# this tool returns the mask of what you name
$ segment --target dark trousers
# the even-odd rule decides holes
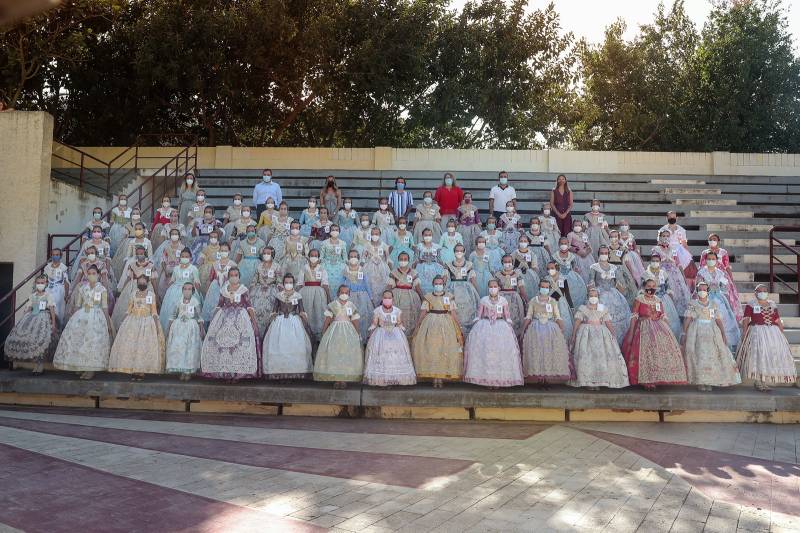
[[[258,204],[256,207],[256,215],[255,220],[259,222],[261,214],[266,210],[266,204],[261,203],[263,204]]]

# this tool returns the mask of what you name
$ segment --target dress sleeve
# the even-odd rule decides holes
[[[425,311],[429,311],[430,309],[430,305],[427,299],[428,298],[424,298],[421,304],[421,310]]]

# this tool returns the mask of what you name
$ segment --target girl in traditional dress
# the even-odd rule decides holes
[[[160,319],[163,330],[167,329],[169,321],[180,301],[182,294],[182,287],[184,283],[189,282],[193,283],[198,292],[200,287],[198,268],[191,263],[191,253],[188,248],[184,248],[181,252],[179,263],[173,270],[171,277],[171,284],[166,292],[161,304]],[[202,299],[198,293],[198,298]]]
[[[363,247],[362,254],[362,259],[363,269],[366,275],[368,286],[373,308],[380,304],[381,296],[389,281],[390,267],[388,263],[389,253],[389,246],[381,240],[381,230],[376,226],[371,227],[370,242]]]
[[[679,316],[683,316],[691,298],[683,270],[677,262],[678,258],[678,245],[670,244],[670,233],[667,229],[659,233],[659,244],[652,248],[651,254],[657,254],[661,259],[661,268],[670,280],[670,288],[672,291],[672,297]]]
[[[348,198],[345,198],[343,204],[343,209],[339,210],[337,220],[340,231],[340,239],[344,241],[348,247],[352,244],[357,225],[358,217],[358,213],[352,209],[352,199]]]
[[[455,246],[455,257],[453,261],[445,265],[446,270],[445,277],[447,281],[447,290],[454,296],[457,320],[464,335],[468,335],[476,316],[480,298],[476,287],[475,274],[472,264],[465,259],[465,248],[462,243]]]
[[[624,219],[620,222],[619,229],[619,241],[620,245],[628,250],[623,259],[637,285],[640,286],[645,267],[641,254],[640,248],[637,244],[634,235],[629,231],[630,227],[628,221]]]
[[[206,200],[206,194],[204,190],[198,189],[195,202],[191,206],[187,214],[187,218],[184,222],[188,229],[196,225],[198,221],[204,217],[207,208],[211,208],[212,218],[213,216],[213,207],[210,206]]]
[[[110,372],[133,374],[133,381],[139,381],[144,378],[144,374],[162,374],[165,368],[165,338],[160,325],[155,292],[146,276],[141,276],[135,279],[136,290],[130,298],[127,309],[127,314],[118,331],[111,349],[108,366]]]
[[[342,274],[347,262],[347,244],[341,237],[340,225],[332,224],[330,228],[330,237],[321,243],[319,250],[322,265],[326,272],[331,287],[337,287],[342,284]]]
[[[401,252],[398,257],[397,268],[390,273],[388,286],[387,290],[391,290],[394,304],[402,311],[405,324],[404,328],[407,336],[411,337],[416,329],[420,312],[421,300],[424,296],[420,287],[419,277],[414,269],[410,267],[409,253]]]
[[[614,327],[608,309],[600,303],[599,292],[595,287],[588,290],[588,301],[575,312],[575,327],[571,342],[575,368],[575,379],[568,384],[577,387],[586,387],[590,390],[597,390],[601,387],[620,388],[629,386],[628,369],[613,332]]]
[[[716,253],[710,251],[706,256],[706,264],[697,273],[696,279],[704,281],[708,284],[709,298],[718,305],[719,316],[723,323],[725,328],[725,336],[730,347],[734,350],[741,340],[741,336],[738,323],[736,320],[734,312],[730,305],[729,296],[729,282],[726,273],[717,267],[718,260]]]
[[[379,228],[381,233],[381,240],[383,243],[388,245],[391,241],[395,231],[395,217],[393,213],[389,208],[388,202],[388,198],[380,198],[379,203],[379,209],[373,215],[372,222],[373,226]]]
[[[510,254],[514,262],[514,268],[519,269],[522,274],[526,287],[536,287],[540,278],[539,266],[547,263],[538,263],[537,257],[533,254],[530,245],[529,237],[523,233],[519,238],[518,242],[517,249],[512,251]]]
[[[273,220],[272,229],[272,236],[268,244],[273,247],[275,251],[275,261],[281,262],[285,254],[285,241],[290,233],[293,220],[288,214],[288,206],[284,200],[279,205],[277,218]],[[299,222],[297,226],[299,236]]]
[[[560,317],[557,301],[550,297],[551,288],[549,280],[541,280],[538,284],[538,294],[529,301],[527,313],[523,325],[524,335],[522,339],[522,350],[523,372],[526,381],[545,384],[550,383],[566,382],[575,377],[574,366],[564,333],[564,324]]]
[[[419,322],[412,341],[412,354],[418,379],[432,379],[434,388],[442,388],[444,380],[459,380],[463,373],[463,335],[458,321],[456,301],[453,294],[445,291],[445,278],[437,275],[433,281],[433,291],[423,297]]]
[[[95,207],[93,210],[92,216],[87,223],[84,230],[85,231],[91,232],[95,226],[101,228],[101,238],[107,238],[107,235],[110,229],[110,225],[107,221],[103,219],[103,209],[99,207]]]
[[[274,248],[267,246],[262,249],[261,254],[261,261],[257,269],[250,288],[249,293],[251,304],[254,309],[259,332],[266,332],[268,321],[274,307],[274,300],[279,290],[278,285],[283,275],[274,260]]]
[[[210,323],[213,318],[213,314],[218,307],[221,289],[228,282],[228,275],[232,268],[237,267],[240,274],[240,282],[242,278],[241,273],[241,269],[237,263],[230,259],[230,245],[224,242],[220,247],[219,256],[220,258],[213,263],[210,279],[209,289],[203,298],[203,303],[201,316],[205,323]]]
[[[177,229],[179,236],[178,240],[182,242],[181,248],[188,245],[187,235],[185,225],[178,223],[178,213],[174,209],[170,214],[170,221],[166,224],[159,224],[152,234],[151,241],[154,250],[153,257],[156,268],[160,270],[160,262],[165,248],[170,245],[170,239],[172,230]]]
[[[619,290],[625,288],[617,277],[621,277],[620,272],[621,268],[609,263],[609,248],[605,245],[601,245],[598,251],[598,262],[592,265],[590,269],[590,282],[589,287],[594,287],[598,289],[600,301],[607,309],[612,321],[617,341],[621,345],[624,340],[626,328],[630,321],[630,309],[624,296]]]
[[[119,248],[121,244],[125,242],[129,235],[127,227],[131,220],[132,211],[127,204],[127,195],[121,193],[118,197],[118,205],[112,208],[110,218],[111,227],[108,232],[111,252],[112,257]]]
[[[390,244],[390,260],[392,264],[396,264],[399,254],[404,252],[409,256],[409,260],[413,262],[415,258],[414,250],[416,245],[413,235],[407,228],[407,219],[401,216],[398,220],[397,228]]]
[[[241,285],[238,268],[232,267],[228,274],[228,282],[221,288],[217,311],[213,312],[213,318],[208,327],[201,350],[201,372],[204,377],[227,380],[233,382],[248,378],[256,378],[261,376],[261,345],[254,312],[250,302],[247,286]]]
[[[709,299],[709,284],[701,280],[696,286],[696,299],[691,301],[685,317],[682,341],[686,362],[689,384],[698,385],[700,391],[711,391],[713,386],[729,386],[742,383],[733,355],[726,340],[724,324],[721,318],[718,304]]]
[[[371,316],[374,309],[370,298],[367,277],[360,264],[359,253],[356,249],[351,249],[349,254],[347,267],[343,271],[343,284],[349,288],[350,292],[350,299],[357,309],[360,316]],[[362,342],[367,342],[369,325],[367,320],[361,320],[359,323]]]
[[[727,250],[719,246],[720,240],[719,234],[711,233],[708,238],[708,242],[709,248],[702,252],[700,258],[700,266],[706,266],[707,255],[711,252],[715,253],[717,257],[717,269],[722,270],[726,277],[727,281],[727,292],[726,296],[737,321],[740,322],[743,316],[743,309],[739,299],[739,295],[730,265],[730,258]]]
[[[567,240],[569,244],[571,253],[575,254],[576,271],[588,286],[589,281],[591,265],[596,262],[593,254],[597,251],[592,249],[590,243],[589,236],[584,230],[582,223],[576,220],[573,227],[573,231],[567,235]]]
[[[796,382],[796,368],[790,346],[784,334],[784,326],[779,314],[776,303],[768,299],[769,295],[766,285],[760,284],[755,287],[755,299],[745,306],[743,322],[743,338],[738,351],[736,360],[742,375],[747,379],[753,379],[756,390],[765,391],[771,390],[768,384],[791,384]]]
[[[356,230],[354,236],[351,248],[357,250],[361,254],[365,246],[369,245],[371,233],[371,227],[368,214],[361,214],[359,226]]]
[[[171,283],[173,271],[180,263],[181,254],[184,249],[188,249],[181,241],[181,237],[178,229],[172,229],[170,232],[170,238],[166,247],[162,250],[160,260],[156,262],[159,272],[158,291],[159,299],[163,302],[164,297]]]
[[[569,289],[569,285],[561,275],[555,262],[551,260],[547,264],[547,268],[542,280],[549,281],[550,297],[556,300],[559,311],[559,316],[563,323],[565,338],[571,339],[574,331],[573,306]]]
[[[249,224],[247,228],[246,236],[236,244],[236,251],[234,260],[240,271],[241,283],[245,285],[249,286],[251,282],[259,263],[260,257],[260,252],[267,244],[257,236],[255,224]]]
[[[649,279],[655,280],[656,286],[656,295],[661,301],[664,313],[667,319],[674,336],[679,339],[682,330],[681,325],[681,318],[675,306],[672,296],[673,292],[672,288],[672,282],[661,268],[661,258],[658,254],[654,254],[649,262],[642,279],[642,285]]]
[[[325,320],[325,312],[330,301],[330,290],[326,270],[320,265],[320,250],[313,249],[309,250],[308,263],[303,269],[302,278],[298,279],[299,291],[302,297],[304,309],[313,342],[318,343],[321,337]]]
[[[619,242],[619,233],[616,229],[609,232],[609,238],[610,244],[608,245],[609,263],[617,267],[617,283],[623,287],[619,290],[623,295],[628,303],[628,307],[632,306],[633,301],[638,294],[639,290],[639,282],[635,281],[629,267],[629,262],[626,261],[626,256],[631,252]]]
[[[275,300],[273,312],[267,332],[264,339],[265,356],[263,366],[263,375],[269,379],[303,379],[311,377],[313,371],[312,352],[312,345],[302,295],[295,290],[295,278],[290,274],[285,274],[283,278],[283,290],[278,293]]]
[[[577,256],[569,250],[569,240],[565,237],[561,237],[559,241],[559,250],[553,257],[560,271],[560,277],[564,278],[569,287],[572,303],[572,308],[576,309],[585,303],[587,296],[587,290],[586,283],[576,270],[580,268],[577,262]]]
[[[44,273],[47,277],[48,283],[48,290],[54,302],[58,331],[65,325],[66,317],[66,306],[67,296],[70,291],[69,275],[67,266],[62,261],[62,251],[59,247],[51,250],[51,261],[44,267]]]
[[[302,211],[299,218],[300,230],[300,235],[310,238],[312,225],[319,220],[319,212],[317,206],[317,200],[313,197],[308,200],[308,207]]]
[[[226,235],[233,235],[233,231],[234,223],[238,221],[242,216],[243,207],[242,202],[243,196],[239,193],[235,193],[233,196],[233,204],[228,206],[223,214],[223,222]],[[248,206],[247,210],[250,212],[251,210]]]
[[[257,231],[259,238],[268,243],[271,241],[273,234],[273,225],[278,217],[278,212],[275,208],[275,202],[272,198],[268,198],[265,207],[260,216],[257,225]]]
[[[87,255],[80,260],[78,272],[75,278],[69,300],[67,313],[69,318],[80,306],[80,294],[75,290],[79,287],[86,284],[89,268],[94,267],[98,273],[98,281],[102,284],[106,291],[107,303],[107,307],[113,311],[114,298],[113,293],[114,282],[112,273],[107,268],[109,262],[98,257],[95,249],[92,245],[86,249]]]
[[[441,247],[433,242],[433,230],[426,228],[422,233],[422,240],[417,247],[417,259],[414,267],[419,275],[422,293],[426,294],[432,291],[433,281],[434,277],[444,274],[444,269],[440,259],[441,253]]]
[[[524,384],[523,372],[519,348],[511,317],[507,300],[500,293],[500,288],[497,280],[489,280],[488,285],[488,295],[481,299],[476,321],[468,336],[465,349],[463,382],[495,388],[503,387],[520,386]]]
[[[291,223],[289,235],[284,242],[284,254],[281,263],[281,270],[286,274],[291,274],[296,279],[300,277],[303,269],[307,263],[306,257],[308,252],[308,239],[300,234],[300,223],[295,221]]]
[[[456,232],[456,221],[452,219],[446,224],[446,232],[442,234],[439,241],[440,249],[440,261],[444,264],[454,261],[454,249],[457,244],[463,244],[462,236]]]
[[[215,263],[220,260],[222,256],[221,251],[220,233],[215,229],[210,235],[208,245],[202,251],[197,265],[200,276],[201,294],[207,294],[208,289],[211,282],[211,276]],[[227,251],[230,253],[230,246]]]
[[[519,270],[513,268],[513,260],[510,255],[503,256],[503,268],[495,274],[495,279],[497,279],[502,293],[508,303],[511,317],[514,329],[518,336],[521,336],[523,332],[523,323],[525,315],[525,304],[528,300],[528,296],[526,291],[524,278]]]
[[[135,257],[137,248],[144,248],[147,257],[151,257],[153,253],[152,243],[144,235],[144,224],[140,223],[136,223],[134,227],[134,237],[127,239],[126,244],[117,251],[112,261],[112,268],[116,279],[122,279],[124,271],[129,260]]]
[[[538,218],[539,220],[541,233],[544,237],[544,242],[541,244],[545,245],[548,251],[551,255],[557,251],[559,240],[562,236],[560,232],[556,217],[552,216],[552,206],[548,203],[544,203],[542,207],[542,214]]]
[[[493,217],[488,217],[485,230],[481,232],[480,236],[484,238],[485,248],[489,255],[489,266],[492,272],[496,272],[502,268],[502,257],[505,253],[501,245],[501,235],[496,228],[496,219]]]
[[[52,295],[47,289],[47,276],[41,274],[35,278],[34,289],[25,306],[24,315],[14,326],[6,338],[4,345],[4,350],[6,358],[11,361],[34,362],[33,374],[43,374],[44,362],[50,357],[58,329],[55,306]]]
[[[539,217],[532,217],[530,223],[530,230],[525,235],[529,244],[530,252],[534,259],[536,264],[539,265],[540,270],[539,274],[542,275],[541,271],[547,263],[552,258],[551,254],[551,250],[557,250],[557,238],[551,249],[541,228],[541,223]]]
[[[113,326],[108,311],[108,292],[99,281],[99,272],[96,266],[92,265],[87,268],[87,283],[80,285],[76,285],[78,309],[69,320],[60,338],[55,354],[53,363],[54,367],[61,370],[81,372],[80,379],[91,380],[97,371],[105,371],[108,367],[108,362],[113,334]]]
[[[497,223],[497,227],[502,230],[501,239],[501,246],[506,253],[511,253],[517,249],[517,242],[521,232],[521,217],[516,213],[516,209],[513,200],[506,203],[506,212],[501,215]]]
[[[476,239],[482,231],[480,218],[478,208],[473,202],[472,193],[465,192],[462,204],[458,208],[457,220],[458,224],[458,231],[462,238],[462,242],[465,247],[465,253],[469,256],[473,250],[475,245]]]
[[[430,191],[423,192],[423,204],[415,206],[416,212],[414,226],[414,238],[417,243],[422,242],[423,233],[425,229],[431,230],[432,242],[438,242],[441,236],[441,218],[439,206],[433,202],[433,197]]]
[[[148,288],[153,290],[154,294],[157,294],[157,287],[154,264],[148,259],[146,249],[140,246],[135,250],[136,256],[128,261],[117,288],[120,294],[112,314],[112,320],[115,330],[119,331],[119,328],[127,315],[130,301],[137,289],[137,285],[136,280],[143,275],[148,281]]]
[[[392,292],[387,290],[383,292],[381,305],[375,309],[372,314],[373,319],[368,329],[370,333],[365,355],[364,373],[363,384],[378,386],[411,385],[416,384],[416,376],[408,341],[403,329],[402,311],[397,307],[393,305]]]
[[[194,373],[200,370],[202,341],[204,333],[204,322],[200,314],[201,304],[194,294],[195,290],[193,283],[185,283],[182,288],[182,299],[170,321],[169,330],[166,347],[166,373],[180,373],[180,381],[188,381]]]
[[[322,207],[319,210],[319,219],[312,224],[311,233],[311,238],[310,247],[314,249],[319,249],[324,242],[329,238],[331,229],[333,223],[329,218],[328,208]]]
[[[645,283],[644,294],[639,296],[634,303],[630,327],[625,338],[622,351],[625,356],[631,385],[642,384],[646,390],[655,390],[656,385],[687,384],[686,366],[677,340],[671,330],[664,314],[663,304],[656,294],[656,280],[649,279]]]
[[[162,197],[162,206],[156,209],[149,234],[153,248],[156,250],[169,234],[162,234],[163,228],[171,223],[174,212],[176,224],[178,221],[178,211],[171,207],[171,202],[169,196]]]
[[[362,382],[364,370],[364,355],[359,334],[359,322],[361,318],[355,305],[349,301],[349,289],[345,286],[339,286],[337,298],[329,304],[325,312],[325,318],[322,337],[320,341],[315,360],[313,377],[315,381],[333,381],[335,389],[345,389],[347,382]]]
[[[224,234],[223,228],[221,222],[213,216],[214,211],[212,207],[208,206],[199,218],[194,219],[190,226],[190,233],[192,237],[190,248],[193,257],[198,261],[203,248],[209,243],[210,235],[216,229],[220,235]]]
[[[475,276],[475,285],[481,298],[488,295],[488,284],[489,280],[494,279],[494,274],[490,266],[490,257],[486,247],[486,241],[484,236],[477,236],[474,251],[469,255],[469,260],[472,265]]]
[[[93,248],[96,257],[91,261],[100,260],[104,265],[104,272],[111,273],[111,261],[110,246],[103,236],[103,232],[100,226],[93,226],[90,233],[90,238],[84,241],[81,246],[81,249],[76,258],[72,263],[70,277],[72,279],[76,279],[79,272],[82,260],[87,256],[89,247]]]
[[[236,219],[225,228],[222,233],[228,235],[229,235],[228,242],[236,241],[240,242],[248,236],[248,232],[255,232],[258,225],[258,222],[252,217],[253,213],[250,207],[246,206],[241,209],[241,216]],[[232,245],[232,250],[238,250],[238,245]],[[253,238],[249,237],[252,243]],[[254,226],[251,231],[250,226]]]
[[[179,220],[183,225],[188,224],[188,215],[197,198],[199,187],[192,173],[186,175],[184,181],[181,185],[179,193]]]
[[[591,202],[591,211],[585,214],[584,217],[586,228],[586,233],[589,238],[589,245],[593,251],[599,251],[600,245],[609,245],[608,223],[605,216],[601,211],[601,201],[594,198]]]

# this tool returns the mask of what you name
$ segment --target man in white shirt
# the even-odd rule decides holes
[[[517,205],[516,198],[516,192],[514,188],[508,184],[508,173],[505,171],[501,171],[498,176],[499,180],[499,184],[492,187],[489,197],[489,211],[498,219],[505,211],[507,203],[511,201],[516,209]],[[501,210],[495,210],[496,207]]]
[[[257,184],[254,188],[253,195],[253,204],[257,211],[255,220],[259,220],[261,214],[266,208],[267,199],[272,198],[277,208],[282,200],[282,192],[279,184],[272,181],[272,173],[271,169],[264,169],[262,176],[262,182]]]
[[[675,247],[675,251],[677,255],[677,262],[682,269],[690,289],[694,289],[693,281],[697,273],[697,269],[688,245],[686,230],[677,223],[677,213],[674,211],[667,211],[667,224],[661,227],[658,232],[657,241],[663,231],[670,231],[669,244]]]

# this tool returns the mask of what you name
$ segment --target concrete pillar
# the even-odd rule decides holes
[[[14,285],[20,281],[45,260],[48,219],[48,204],[53,134],[53,117],[45,112],[0,111],[0,229],[0,262],[10,262],[14,264]]]

